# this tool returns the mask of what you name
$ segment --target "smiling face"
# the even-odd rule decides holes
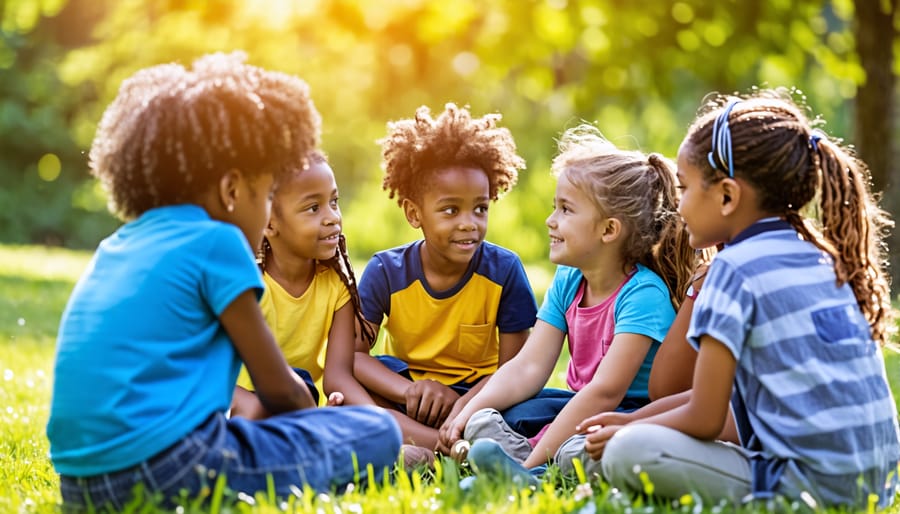
[[[550,262],[581,268],[588,267],[594,259],[602,234],[602,222],[604,218],[594,202],[568,179],[566,173],[561,173],[558,178],[554,200],[554,209],[546,221],[550,238]]]
[[[490,198],[489,182],[487,174],[482,169],[463,166],[453,166],[434,171],[422,196],[418,201],[406,200],[403,205],[408,221],[415,228],[421,228],[425,239],[423,264],[438,267],[466,267],[484,238],[487,227]]]
[[[716,184],[705,183],[702,171],[688,160],[688,153],[683,143],[678,153],[677,168],[677,176],[681,193],[678,211],[685,223],[689,236],[689,243],[695,250],[710,247],[730,239],[727,228],[723,222],[721,209],[723,198]]]
[[[274,249],[283,249],[295,256],[307,259],[325,260],[334,256],[338,245],[342,218],[338,203],[338,191],[333,171],[325,161],[312,161],[307,169],[295,173],[277,188],[271,217],[266,235]]]

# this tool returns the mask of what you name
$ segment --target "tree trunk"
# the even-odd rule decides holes
[[[860,62],[865,72],[865,80],[858,88],[856,98],[855,125],[855,141],[859,157],[867,163],[871,171],[874,190],[883,192],[883,205],[896,220],[900,211],[900,199],[896,190],[899,178],[893,157],[893,137],[894,89],[896,80],[893,70],[893,44],[896,34],[893,23],[899,0],[854,0],[856,12],[855,39]],[[897,230],[893,230],[888,238],[890,266],[892,284],[898,284],[900,279],[900,241]]]

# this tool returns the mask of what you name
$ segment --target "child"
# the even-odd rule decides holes
[[[306,379],[315,400],[326,398],[318,393],[324,390],[331,399],[330,403],[373,404],[372,400],[352,375],[355,346],[355,324],[361,317],[356,282],[341,231],[341,214],[338,204],[338,190],[333,172],[322,153],[315,151],[308,156],[309,166],[293,170],[276,185],[271,214],[258,256],[266,288],[259,305],[289,365]],[[247,371],[244,367],[239,376],[232,404],[232,414],[257,419],[268,417],[255,394]],[[364,342],[374,342],[374,333],[367,324],[362,324]]]
[[[679,210],[687,225],[692,246],[699,248],[726,243],[711,265],[691,320],[688,338],[699,351],[692,390],[660,401],[634,417],[640,419],[622,428],[602,414],[582,423],[593,427],[586,448],[602,459],[603,473],[614,487],[642,492],[642,482],[652,482],[656,496],[675,499],[691,491],[712,502],[780,496],[814,505],[858,509],[888,506],[894,499],[900,450],[896,408],[889,389],[880,346],[888,339],[892,309],[883,267],[883,234],[889,221],[868,190],[868,168],[822,132],[813,129],[804,114],[785,93],[763,91],[743,99],[720,98],[692,124],[678,152],[678,176],[683,192]],[[741,446],[712,441],[722,427],[730,407],[736,419]],[[813,201],[820,218],[819,230],[799,212]]]
[[[537,305],[521,261],[514,253],[485,241],[489,204],[515,184],[518,170],[525,165],[508,130],[496,126],[499,114],[473,119],[468,110],[449,104],[435,120],[425,106],[418,109],[415,118],[390,123],[388,136],[382,141],[385,175],[383,185],[393,199],[395,194],[410,226],[423,232],[424,239],[376,254],[367,265],[359,285],[364,316],[376,331],[386,315],[385,357],[370,357],[367,346],[358,347],[355,374],[381,405],[403,412],[400,423],[406,442],[433,450],[437,443],[439,426],[453,418],[498,367],[518,352],[534,323]]]
[[[444,436],[447,445],[462,436],[475,441],[467,457],[479,471],[497,468],[533,483],[526,469],[545,464],[554,454],[561,467],[569,464],[568,451],[581,451],[583,441],[572,441],[570,450],[562,450],[563,443],[576,434],[575,425],[590,414],[610,410],[632,410],[648,403],[647,380],[653,356],[673,319],[678,298],[671,291],[684,291],[694,259],[677,216],[674,166],[659,155],[620,150],[602,138],[593,126],[583,125],[565,132],[552,168],[558,179],[553,211],[546,221],[550,232],[550,260],[559,266],[538,314],[538,322],[520,354],[500,368],[483,390],[464,408]],[[567,338],[571,354],[566,381],[571,390],[531,399],[548,381]],[[527,411],[530,425],[508,426],[498,412],[506,409],[505,417]]]
[[[714,249],[705,249],[697,252],[698,262],[687,291],[675,318],[659,348],[654,358],[648,381],[649,399],[654,400],[690,389],[697,352],[689,344],[686,339],[686,333],[695,301],[705,278]]]
[[[395,460],[400,444],[398,427],[387,413],[367,406],[316,410],[307,388],[286,363],[256,303],[264,287],[251,248],[259,244],[268,218],[274,181],[299,165],[317,142],[320,122],[305,83],[294,77],[244,64],[242,54],[213,54],[197,60],[191,70],[172,64],[150,67],[127,79],[102,119],[90,153],[91,169],[108,190],[112,210],[128,222],[102,243],[72,293],[60,323],[50,417],[47,428],[52,462],[59,473],[63,502],[72,509],[122,510],[135,494],[147,494],[134,501],[158,499],[171,506],[179,495],[203,497],[223,475],[229,490],[251,494],[268,490],[285,497],[298,485],[324,492],[354,481],[371,464],[378,475]],[[225,417],[242,359],[246,365],[263,406],[275,416],[263,421]]]

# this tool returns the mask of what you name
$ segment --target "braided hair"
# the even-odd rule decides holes
[[[729,100],[733,108],[729,117],[734,175],[748,182],[759,192],[760,209],[782,217],[791,224],[804,239],[811,242],[832,257],[838,284],[849,283],[860,307],[871,327],[873,338],[883,344],[888,341],[893,328],[888,279],[885,272],[886,258],[885,234],[894,225],[887,213],[878,206],[878,199],[870,190],[871,179],[867,165],[837,141],[816,128],[784,90],[763,90],[742,98],[734,105],[734,97],[714,96],[703,106],[697,119],[690,127],[683,146],[690,162],[704,173],[704,180],[709,183],[725,177],[708,162],[707,156],[711,149],[714,121]],[[803,212],[812,212],[815,216],[805,216]]]
[[[361,330],[361,337],[370,347],[374,345],[377,334],[363,316],[356,278],[347,249],[346,238],[342,232],[339,236],[338,248],[335,255],[328,259],[319,261],[319,263],[335,271],[341,281],[348,290],[355,317]],[[257,262],[261,271],[265,272],[266,268],[267,257],[272,251],[271,245],[264,235],[261,245],[256,254]],[[307,163],[327,163],[327,157],[320,150],[313,150],[307,154],[306,159]],[[282,176],[279,180],[280,185],[303,172],[308,167],[302,167]]]

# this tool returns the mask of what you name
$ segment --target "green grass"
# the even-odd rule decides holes
[[[59,513],[58,479],[48,459],[48,443],[44,433],[48,413],[55,335],[60,315],[74,282],[87,265],[90,254],[42,247],[0,246],[0,408],[0,513]],[[340,513],[382,512],[489,513],[657,513],[733,512],[719,507],[696,509],[689,497],[682,505],[645,503],[639,500],[635,503],[595,482],[588,486],[551,480],[535,491],[521,491],[501,482],[480,483],[473,491],[461,492],[458,486],[459,475],[467,473],[449,461],[443,461],[432,474],[395,474],[390,483],[354,490],[340,496],[303,492],[285,502],[277,502],[263,494],[231,504],[214,501],[205,507],[189,503],[180,511],[187,513],[226,512],[249,513],[291,512]],[[895,397],[900,400],[900,355],[888,351],[888,369]],[[542,266],[527,267],[540,300],[551,275]],[[135,506],[127,512],[149,513],[162,512],[150,507]],[[737,512],[766,512],[767,508],[746,508]],[[554,376],[557,387],[564,383],[564,373]]]

